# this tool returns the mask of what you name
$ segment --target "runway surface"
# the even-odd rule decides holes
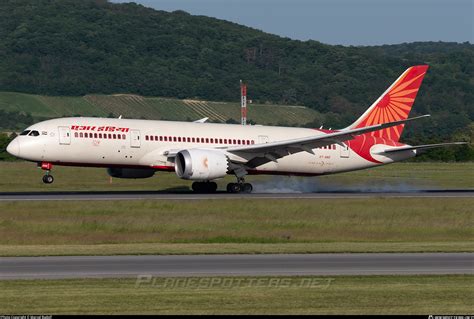
[[[71,191],[57,192],[0,192],[0,201],[52,201],[75,200],[139,200],[145,199],[164,200],[187,200],[220,199],[236,199],[240,198],[255,199],[305,199],[350,198],[398,197],[409,198],[459,198],[474,197],[474,189],[458,189],[456,190],[417,190],[402,192],[381,192],[349,191],[336,191],[312,193],[270,193],[232,194],[224,192],[219,192],[212,194],[196,194],[188,191],[174,192],[146,191],[81,191],[75,192]]]
[[[12,257],[0,258],[0,279],[34,279],[126,277],[135,277],[139,275],[146,275],[167,277],[176,276],[223,276],[238,275],[242,276],[307,275],[373,275],[406,274],[474,274],[474,253],[409,253],[405,254],[395,253],[372,254],[299,254],[277,255],[210,255],[168,256],[76,256],[54,257]]]

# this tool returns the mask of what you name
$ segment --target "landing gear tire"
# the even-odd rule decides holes
[[[253,190],[253,186],[249,183],[229,183],[227,186],[227,192],[230,193],[251,193]]]
[[[43,183],[48,184],[49,184],[53,183],[54,179],[52,175],[44,175],[42,179]]]
[[[241,188],[241,192],[246,193],[251,193],[253,189],[253,186],[249,183],[245,183],[243,184],[242,184]]]
[[[217,184],[214,182],[194,182],[192,185],[192,190],[196,193],[215,193],[217,189]]]
[[[229,183],[227,186],[227,192],[232,193],[242,193],[240,192],[246,193],[250,193],[252,190],[253,189],[251,184],[247,183]]]

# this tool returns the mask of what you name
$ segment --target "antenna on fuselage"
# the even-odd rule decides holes
[[[118,118],[118,119],[122,119],[122,115],[121,114]]]

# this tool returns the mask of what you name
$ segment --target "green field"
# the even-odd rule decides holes
[[[113,202],[109,201],[89,202],[0,202],[0,209],[0,255],[7,256],[34,255],[70,255],[89,254],[98,255],[121,254],[161,254],[218,253],[321,252],[474,251],[474,209],[474,198],[376,198],[339,200],[325,199],[285,200],[222,200],[174,201],[149,200]]]
[[[310,191],[343,190],[397,191],[425,189],[474,188],[474,163],[400,163],[359,171],[313,178],[303,177],[278,177],[248,176],[247,181],[254,183],[257,191]],[[0,176],[8,176],[0,180],[0,191],[79,191],[162,190],[189,190],[191,185],[190,181],[180,179],[173,173],[157,173],[154,177],[147,179],[110,179],[104,168],[83,168],[54,166],[52,173],[55,178],[55,183],[48,185],[43,184],[41,178],[44,173],[34,163],[24,162],[0,162]],[[236,180],[231,175],[217,182],[221,189],[225,189],[226,183]]]
[[[0,256],[96,255],[262,253],[405,252],[474,252],[474,198],[389,198],[375,197],[370,199],[238,200],[200,200],[183,202],[178,200],[94,201],[0,202]],[[231,285],[196,286],[203,278],[160,278],[155,285],[136,286],[136,279],[0,280],[0,312],[21,314],[34,313],[63,314],[412,314],[428,314],[437,313],[464,314],[473,312],[474,275],[420,275],[412,276],[255,277],[212,277],[206,282],[232,282]],[[311,188],[323,190],[344,187],[348,189],[391,190],[430,188],[472,188],[474,163],[453,164],[431,163],[402,163],[374,169],[318,178],[298,178],[248,177],[249,181],[261,187],[289,189]],[[104,169],[56,167],[52,170],[57,180],[51,186],[40,183],[42,172],[31,163],[11,162],[0,164],[0,174],[10,177],[0,181],[0,191],[183,190],[189,190],[190,183],[179,179],[172,173],[159,173],[155,178],[140,180],[110,180]],[[193,284],[162,287],[164,282],[179,281]],[[221,187],[232,178],[219,181]]]
[[[474,198],[449,199],[443,198],[373,198],[333,200],[328,199],[286,200],[225,200],[171,201],[149,200],[145,201],[93,202],[0,202],[0,256],[45,255],[167,254],[218,253],[405,252],[452,251],[473,251],[474,227]],[[436,188],[472,188],[474,163],[405,163],[391,165],[374,169],[318,178],[304,178],[248,177],[257,189],[275,191],[345,189],[394,190]],[[10,177],[0,180],[0,191],[113,191],[128,190],[189,191],[190,182],[179,179],[172,173],[161,173],[150,179],[128,180],[110,179],[104,169],[55,167],[53,171],[56,181],[51,185],[44,185],[40,180],[42,173],[33,163],[12,162],[0,164],[0,175]],[[222,189],[233,178],[229,177],[219,182]]]
[[[11,111],[17,111],[30,114],[36,118],[50,118],[70,116],[96,116],[105,117],[111,115],[117,117],[121,115],[126,118],[166,120],[186,120],[191,121],[206,117],[212,122],[224,122],[230,118],[240,122],[240,102],[218,102],[195,100],[184,100],[156,97],[144,97],[136,95],[121,94],[111,95],[88,95],[80,97],[57,97],[8,92],[0,92],[0,110]],[[260,124],[275,125],[279,124],[290,125],[303,125],[314,120],[320,113],[309,108],[298,106],[289,106],[265,104],[248,104],[248,119]]]
[[[474,287],[474,276],[463,275],[451,276],[363,276],[305,277],[221,277],[205,278],[208,282],[213,279],[215,284],[204,285],[201,278],[178,279],[181,283],[170,278],[161,279],[154,285],[143,284],[136,287],[136,279],[36,280],[0,281],[0,312],[20,314],[42,313],[53,314],[226,314],[424,314],[467,314],[473,312]],[[227,280],[227,284],[218,284]]]

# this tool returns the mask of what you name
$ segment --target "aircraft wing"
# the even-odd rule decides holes
[[[304,151],[314,154],[313,149],[333,144],[338,144],[343,145],[343,141],[352,140],[355,136],[402,124],[414,120],[430,116],[425,115],[402,120],[380,124],[353,129],[343,130],[327,134],[275,142],[234,147],[216,148],[225,150],[229,153],[236,155],[239,159],[230,159],[237,163],[241,163],[248,167],[253,168],[264,164],[270,161],[275,161],[279,158],[292,154]]]
[[[454,142],[450,143],[430,144],[425,145],[411,146],[406,146],[394,148],[387,149],[377,153],[380,154],[389,154],[403,151],[412,150],[416,150],[416,151],[420,150],[424,150],[434,148],[450,146],[455,145],[462,145],[469,144],[466,142]]]

